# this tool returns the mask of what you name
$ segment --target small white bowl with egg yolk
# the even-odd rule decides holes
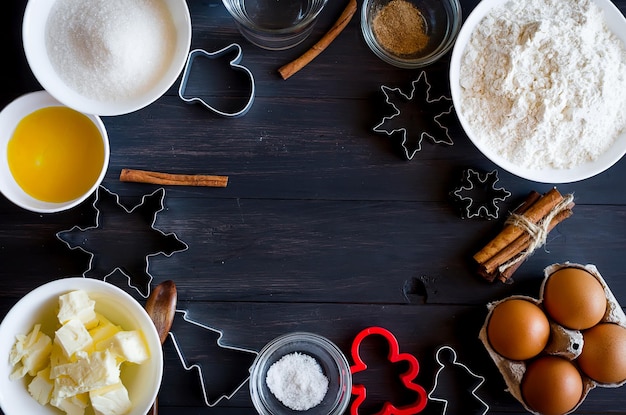
[[[45,91],[39,91],[26,94],[16,99],[4,108],[0,113],[0,192],[8,199],[22,208],[39,213],[52,213],[67,210],[76,206],[93,194],[101,183],[108,169],[110,150],[107,132],[102,121],[98,116],[80,113],[62,104]]]

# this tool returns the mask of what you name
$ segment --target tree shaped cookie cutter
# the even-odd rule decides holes
[[[426,392],[422,386],[414,382],[419,372],[419,363],[416,357],[409,353],[400,353],[399,348],[399,344],[396,338],[391,332],[384,328],[375,326],[364,329],[356,336],[352,344],[351,353],[352,358],[355,363],[351,367],[351,373],[353,374],[361,372],[367,369],[367,365],[363,360],[360,354],[360,347],[365,338],[375,335],[383,336],[389,347],[387,359],[392,363],[407,362],[409,367],[406,371],[400,374],[399,377],[405,387],[416,394],[416,399],[409,404],[398,407],[389,401],[384,402],[382,409],[376,415],[413,415],[419,413],[425,408],[428,399]],[[358,415],[361,404],[365,401],[367,394],[366,387],[362,384],[353,384],[352,391],[352,395],[356,395],[350,407],[350,415]]]
[[[246,114],[251,107],[253,103],[255,95],[255,81],[252,72],[246,67],[239,64],[242,58],[242,50],[239,44],[234,43],[214,52],[208,52],[202,49],[194,49],[189,53],[178,92],[180,98],[187,103],[193,103],[198,102],[208,109],[221,116],[226,117],[238,117]],[[224,110],[221,103],[212,103],[208,102],[208,98],[204,98],[198,94],[191,95],[187,95],[190,84],[194,83],[192,74],[192,70],[198,59],[204,59],[208,61],[214,61],[235,52],[235,56],[229,62],[229,66],[226,70],[237,72],[245,78],[247,97],[244,104],[239,108],[231,110]],[[208,73],[209,77],[214,76],[219,83],[220,73]],[[229,89],[231,85],[226,85]]]
[[[384,133],[390,136],[399,131],[402,135],[402,145],[406,158],[410,160],[421,150],[421,144],[425,136],[437,144],[453,145],[448,129],[441,121],[447,116],[452,116],[452,99],[443,95],[437,98],[431,98],[431,85],[427,79],[426,72],[422,71],[417,79],[412,82],[412,88],[410,94],[406,94],[399,88],[392,88],[383,85],[381,89],[385,97],[385,102],[393,108],[395,114],[383,118],[381,122],[373,128],[373,132]],[[412,111],[425,112],[426,108],[431,109],[430,113],[436,113],[426,117],[414,116],[410,114],[405,117],[399,106],[413,104],[417,101],[420,105]],[[412,132],[406,124],[410,123],[417,124],[420,130],[418,138],[414,139],[415,143],[411,145],[409,141],[409,136]]]
[[[248,382],[251,368],[251,365],[248,369],[248,376],[243,379],[231,392],[222,394],[213,400],[207,391],[207,384],[201,363],[190,363],[185,356],[182,345],[172,330],[169,334],[179,359],[183,367],[187,371],[196,371],[199,378],[203,396],[204,403],[209,407],[213,407],[217,405],[224,399],[229,400]],[[216,343],[219,348],[236,352],[251,354],[251,362],[258,355],[257,351],[240,347],[228,345],[223,342],[224,332],[217,329],[193,320],[189,316],[187,310],[176,309],[176,314],[181,316],[184,322],[191,324],[200,329],[209,331],[215,333],[218,337]]]
[[[436,373],[434,383],[432,389],[428,395],[429,399],[443,403],[443,410],[442,414],[446,415],[449,405],[449,400],[439,396],[437,391],[442,383],[442,375],[445,369],[451,367],[458,370],[468,377],[474,380],[473,385],[469,390],[470,394],[477,403],[481,410],[480,415],[485,415],[489,410],[489,405],[482,400],[477,394],[477,390],[484,384],[485,378],[472,372],[467,366],[457,361],[456,351],[451,347],[446,345],[439,348],[436,353],[436,358],[437,362],[440,366]],[[450,359],[448,362],[444,362],[443,353],[447,353]]]
[[[103,186],[99,186],[93,205],[96,213],[94,226],[83,228],[75,226],[68,230],[58,232],[55,236],[72,250],[81,250],[89,255],[89,265],[82,277],[105,279],[118,271],[128,278],[128,284],[146,299],[150,295],[150,282],[154,279],[149,271],[149,258],[161,254],[169,257],[175,253],[187,250],[189,246],[172,233],[165,233],[156,227],[157,214],[164,210],[165,189],[161,188],[148,195],[144,195],[140,203],[130,209],[121,204],[118,195],[109,191]],[[109,220],[102,212],[108,202],[109,215],[118,215],[117,220]],[[149,243],[153,245],[142,251],[141,258],[134,253]],[[137,215],[142,220],[134,220]]]

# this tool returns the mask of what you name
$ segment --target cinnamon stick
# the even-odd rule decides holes
[[[283,66],[278,70],[283,79],[286,80],[303,68],[329,46],[339,34],[340,34],[350,21],[357,9],[357,0],[349,0],[348,4],[338,19],[328,32],[316,43],[312,47],[299,57],[291,62]]]
[[[520,204],[517,208],[513,210],[513,214],[521,215],[525,213],[537,200],[543,196],[541,194],[533,190],[531,191],[522,204]],[[481,276],[491,282],[496,278],[495,273],[487,271],[485,265],[479,264],[478,267],[478,271]],[[509,268],[514,268],[513,272],[521,265],[521,261],[515,264]],[[497,256],[498,254],[494,255]]]
[[[196,175],[174,174],[144,170],[126,169],[122,169],[120,175],[120,181],[126,182],[147,183],[152,184],[167,185],[190,186],[219,187],[226,187],[228,182],[228,176],[204,175]]]
[[[478,252],[473,257],[478,264],[483,264],[488,260],[510,244],[523,234],[524,230],[517,226],[510,224],[505,226],[501,232]],[[551,189],[528,208],[524,215],[528,220],[534,223],[538,222],[544,217],[559,203],[564,199],[555,187]]]
[[[521,265],[525,260],[525,257],[511,266],[501,271],[497,271],[498,275],[498,279],[502,282],[506,282]],[[564,220],[570,217],[574,212],[570,209],[574,206],[573,202],[569,208],[562,211],[553,218],[548,227],[548,232],[552,230],[557,225]]]
[[[499,266],[505,263],[527,249],[531,241],[531,237],[528,233],[524,233],[510,244],[482,264],[482,268],[486,274],[490,274],[497,270]],[[567,208],[556,215],[549,223],[547,229],[548,232],[552,230],[558,223],[571,216],[574,203],[570,203]]]

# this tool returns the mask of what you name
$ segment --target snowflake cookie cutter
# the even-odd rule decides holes
[[[385,96],[385,102],[393,108],[394,114],[383,118],[381,122],[374,127],[373,132],[384,133],[390,136],[396,133],[402,133],[402,145],[406,158],[410,160],[421,150],[421,145],[424,137],[428,137],[436,144],[454,145],[449,134],[449,130],[442,121],[445,117],[452,117],[453,107],[451,98],[443,95],[435,99],[430,97],[431,84],[428,82],[426,72],[422,71],[417,79],[412,82],[412,88],[410,94],[406,94],[399,88],[391,88],[384,85],[380,88]],[[423,93],[424,101],[419,101],[424,105],[416,109],[424,115],[426,107],[433,107],[428,116],[408,116],[408,120],[403,120],[403,113],[399,107],[395,98],[406,105],[412,103],[418,92]],[[417,124],[420,131],[416,138],[411,137],[406,122]],[[409,138],[412,138],[413,142],[409,142]]]
[[[473,379],[472,386],[468,388],[472,398],[476,406],[476,410],[482,415],[486,415],[490,408],[486,402],[478,396],[477,391],[485,381],[485,377],[476,374],[470,370],[467,366],[462,363],[458,362],[456,351],[451,347],[446,345],[440,347],[436,353],[436,360],[439,365],[439,368],[436,373],[432,390],[428,393],[428,398],[434,401],[438,401],[443,403],[443,410],[442,414],[446,415],[449,408],[450,400],[437,395],[437,391],[443,383],[442,374],[446,368],[451,369],[450,366],[466,378]],[[464,413],[468,413],[468,405],[465,401],[462,408]],[[448,355],[444,362],[444,353]],[[453,410],[452,413],[458,413]],[[456,377],[454,380],[458,380]]]
[[[355,364],[351,366],[350,371],[353,375],[367,369],[367,365],[362,358],[360,352],[361,345],[365,339],[370,336],[377,335],[382,336],[388,344],[388,359],[390,363],[407,362],[409,368],[398,376],[405,387],[416,395],[416,399],[409,404],[397,407],[390,401],[385,401],[382,408],[376,415],[413,415],[422,411],[426,406],[428,399],[425,389],[420,385],[414,382],[419,372],[419,363],[416,357],[408,352],[400,353],[399,348],[399,344],[395,336],[389,330],[375,326],[364,329],[357,335],[353,341],[351,349],[351,357]],[[365,385],[353,383],[351,393],[356,396],[353,401],[350,407],[350,415],[358,415],[360,407],[367,397],[367,391]]]
[[[253,103],[255,95],[255,81],[252,72],[246,67],[239,64],[242,58],[242,49],[239,44],[234,43],[214,52],[208,52],[202,49],[194,49],[189,53],[178,92],[180,98],[187,103],[193,103],[198,102],[213,112],[224,117],[238,117],[246,114],[251,107]],[[224,69],[216,66],[222,72],[216,73],[210,73],[207,75],[215,77],[218,81],[212,81],[219,83],[220,78],[223,82],[231,72],[236,72],[240,75],[235,82],[238,84],[245,84],[241,91],[245,90],[245,98],[242,105],[228,110],[223,107],[225,101],[223,97],[210,96],[211,91],[205,91],[202,95],[197,92],[191,95],[186,95],[191,84],[195,84],[193,80],[192,70],[199,59],[203,59],[207,62],[212,62],[219,64],[216,60],[235,52],[235,56],[228,63],[228,67]],[[220,85],[218,86],[225,86],[224,90],[231,90],[231,85]],[[216,88],[218,85],[213,85],[207,89]],[[209,100],[215,100],[215,103],[210,103]],[[243,83],[242,78],[246,80]]]
[[[181,344],[174,333],[170,330],[169,334],[183,369],[190,372],[195,370],[199,378],[204,402],[206,406],[213,407],[217,405],[224,399],[229,400],[249,381],[250,373],[252,364],[249,366],[247,376],[240,382],[228,393],[220,393],[217,398],[211,399],[207,390],[208,383],[205,379],[205,373],[201,363],[189,363],[186,357]],[[235,346],[228,345],[223,342],[224,332],[196,321],[190,318],[187,310],[176,309],[175,315],[179,315],[185,323],[193,325],[193,327],[211,332],[217,335],[217,339],[215,343],[221,349],[238,353],[250,354],[251,362],[258,355],[258,351]]]
[[[164,209],[165,189],[161,188],[152,193],[143,196],[140,203],[130,209],[121,204],[118,195],[110,191],[103,186],[98,187],[93,205],[96,214],[94,226],[83,228],[75,226],[68,230],[57,232],[56,237],[68,246],[69,250],[81,250],[89,255],[89,267],[82,275],[85,278],[96,278],[104,280],[116,272],[121,272],[128,280],[129,286],[135,289],[142,297],[147,298],[150,293],[150,285],[153,279],[149,269],[149,258],[161,254],[169,257],[175,253],[187,250],[189,246],[177,237],[175,233],[165,233],[156,227],[157,214]],[[143,245],[149,243],[153,245],[148,250],[144,249],[142,255],[134,255]],[[111,216],[118,215],[117,220],[107,221],[107,215],[102,214],[106,209]],[[131,220],[138,216],[143,220]],[[145,222],[149,222],[149,226],[145,227]],[[106,216],[104,222],[102,216]]]
[[[461,185],[450,192],[453,199],[461,205],[461,216],[464,218],[471,218],[480,217],[488,219],[498,219],[499,213],[498,202],[504,201],[511,196],[510,192],[502,187],[496,187],[496,184],[499,180],[497,170],[492,171],[484,174],[473,169],[467,169],[463,171]]]

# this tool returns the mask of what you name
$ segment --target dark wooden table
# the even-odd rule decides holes
[[[243,47],[243,64],[254,73],[257,89],[253,108],[243,117],[232,119],[216,116],[199,105],[186,105],[177,95],[178,82],[154,104],[128,115],[104,118],[111,144],[110,166],[102,186],[119,195],[121,203],[130,209],[161,186],[119,182],[121,168],[229,175],[228,188],[165,187],[164,210],[156,216],[155,228],[174,233],[190,247],[171,256],[157,255],[148,260],[153,285],[171,278],[178,286],[179,306],[196,325],[178,319],[172,329],[188,363],[202,364],[210,401],[233,391],[245,377],[250,354],[216,346],[219,332],[222,345],[256,351],[277,336],[296,331],[311,331],[330,338],[349,356],[351,341],[360,330],[377,324],[396,334],[401,350],[415,354],[422,365],[416,381],[430,392],[438,366],[434,357],[439,346],[450,345],[457,351],[458,359],[487,380],[477,392],[495,414],[524,413],[523,407],[506,392],[502,378],[477,337],[487,312],[486,303],[514,294],[537,295],[545,266],[566,261],[596,265],[622,305],[626,300],[626,161],[622,160],[603,174],[581,182],[558,185],[560,192],[576,194],[575,215],[552,230],[546,247],[537,251],[515,274],[513,284],[487,283],[474,273],[469,257],[500,229],[505,215],[496,220],[462,219],[448,196],[459,183],[461,171],[468,168],[487,172],[498,168],[475,149],[454,119],[448,126],[454,146],[436,145],[426,139],[413,160],[405,160],[399,135],[376,134],[372,129],[390,110],[381,92],[381,84],[408,90],[421,71],[397,69],[375,58],[362,38],[358,13],[341,36],[309,66],[285,82],[278,75],[277,68],[302,53],[332,25],[345,3],[331,0],[309,40],[294,49],[278,52],[264,51],[244,41],[219,0],[190,0],[193,29],[192,47],[215,51],[236,41]],[[48,281],[86,273],[90,257],[83,252],[70,250],[55,235],[62,230],[95,225],[94,198],[66,213],[42,215],[23,211],[0,196],[0,312],[2,316],[27,292]],[[160,398],[161,414],[253,414],[247,384],[231,397],[210,408],[204,403],[197,370],[185,371],[171,340],[165,344],[165,371]],[[41,89],[31,73],[21,48],[21,22],[26,0],[1,2],[2,60],[0,106],[4,106],[22,94]],[[593,414],[626,413],[625,389],[594,389],[576,413]],[[512,192],[500,210],[507,213],[532,190],[546,192],[552,185],[529,182],[499,169],[499,185]],[[382,364],[364,377],[373,400],[406,398],[390,388],[389,371]],[[435,90],[447,90],[448,56],[425,70]],[[448,414],[470,413],[472,398],[462,388],[452,394]],[[120,269],[106,278],[144,301]],[[442,414],[443,406],[431,400],[423,414]],[[463,14],[467,16],[477,2],[462,0]],[[626,1],[614,0],[624,14]],[[121,231],[120,242],[134,237]]]

